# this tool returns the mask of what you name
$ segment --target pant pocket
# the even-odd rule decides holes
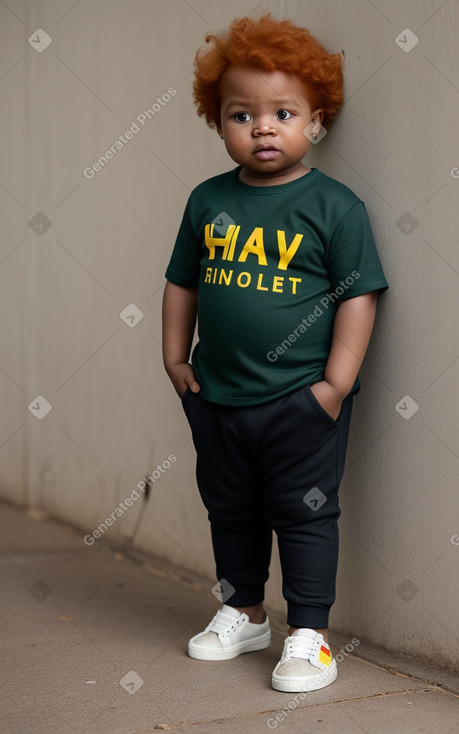
[[[185,391],[182,396],[181,399],[182,404],[185,402],[188,396],[188,395],[191,391],[190,387],[188,386],[187,386]]]
[[[196,413],[200,412],[201,406],[200,393],[194,393],[188,386],[181,399],[182,407],[184,411],[186,417],[191,427],[192,427],[192,420]]]
[[[312,391],[310,385],[306,385],[303,389],[303,391],[309,403],[317,415],[320,415],[323,421],[325,421],[335,428],[339,426],[339,415],[336,421],[321,405]]]

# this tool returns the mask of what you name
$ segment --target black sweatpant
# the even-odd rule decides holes
[[[337,521],[339,517],[338,490],[343,472],[352,406],[352,394],[345,399],[337,422],[321,408],[310,388],[306,386],[267,403],[245,407],[226,406],[212,403],[187,389],[183,397],[183,406],[190,425],[197,454],[197,484],[210,521],[217,576],[222,586],[223,601],[235,607],[255,605],[263,601],[271,554],[273,529],[277,534],[283,581],[283,594],[288,606],[287,623],[293,627],[327,628],[330,609],[335,599],[335,586],[338,557],[338,534]]]

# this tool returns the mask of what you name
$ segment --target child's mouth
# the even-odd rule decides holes
[[[256,157],[262,160],[271,160],[275,158],[279,155],[280,151],[272,147],[267,147],[265,148],[261,148],[257,149],[254,153]]]

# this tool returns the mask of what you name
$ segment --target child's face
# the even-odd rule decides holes
[[[269,185],[272,178],[274,184],[287,182],[305,174],[306,169],[302,161],[310,146],[311,121],[316,120],[316,130],[318,134],[323,114],[322,109],[312,110],[305,96],[305,91],[300,79],[294,75],[277,70],[272,72],[243,67],[229,66],[223,75],[220,83],[221,105],[221,128],[220,133],[230,157],[242,167],[241,180],[258,179],[258,185]]]

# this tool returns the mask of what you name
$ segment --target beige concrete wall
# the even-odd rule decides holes
[[[129,495],[143,476],[154,470],[156,480],[149,500],[137,499],[107,532],[107,537],[134,545],[208,577],[211,590],[214,569],[207,519],[194,482],[194,453],[184,415],[162,369],[160,323],[163,274],[188,194],[199,181],[232,167],[219,138],[196,116],[191,99],[192,59],[207,30],[225,26],[233,17],[253,10],[253,0],[82,0],[6,0],[0,4],[0,184],[2,227],[0,250],[1,358],[0,495],[16,503],[45,509],[90,533]],[[263,7],[307,25],[330,50],[345,49],[346,103],[328,136],[310,152],[309,162],[353,188],[367,204],[391,290],[383,297],[355,408],[346,477],[342,486],[341,550],[337,601],[332,614],[332,626],[398,651],[428,658],[453,670],[458,664],[457,570],[459,557],[457,406],[459,373],[457,328],[459,155],[457,145],[459,93],[458,29],[459,7],[456,0],[346,0],[264,1]],[[268,587],[268,601],[278,612],[284,609],[277,556]],[[100,171],[85,173],[122,135],[125,141]],[[153,119],[141,117],[155,103]]]

